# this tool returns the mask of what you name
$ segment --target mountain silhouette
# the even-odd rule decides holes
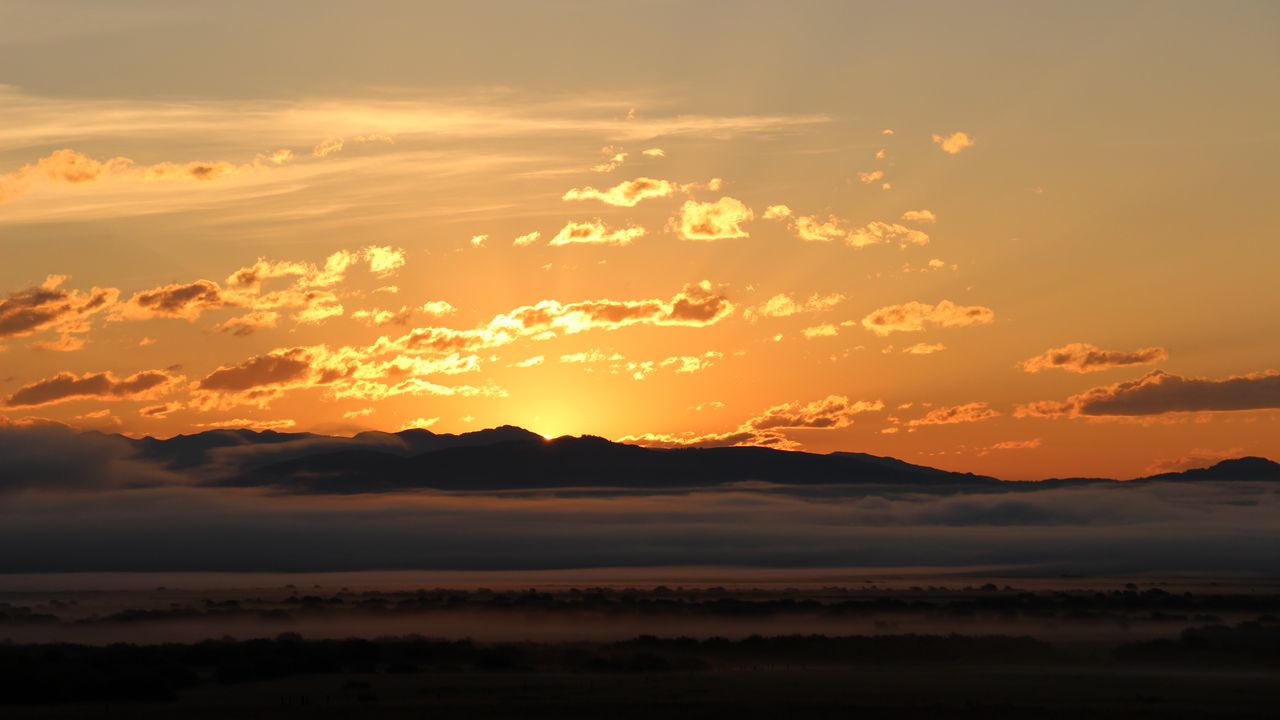
[[[460,434],[439,434],[420,428],[391,433],[372,431],[348,437],[246,430],[217,430],[165,439],[146,438],[130,440],[139,456],[180,471],[194,471],[221,485],[273,487],[290,492],[352,494],[416,489],[498,491],[540,490],[558,488],[683,489],[747,483],[816,489],[828,486],[883,485],[933,492],[1014,490],[1120,482],[1109,478],[1073,478],[1014,483],[987,476],[941,470],[892,458],[854,452],[821,454],[756,447],[685,448],[661,449],[618,443],[594,436],[566,436],[550,440],[521,428],[510,425]],[[1222,461],[1212,467],[1140,477],[1125,482],[1280,481],[1280,464],[1258,456]]]

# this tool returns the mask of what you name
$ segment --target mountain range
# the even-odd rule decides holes
[[[987,476],[941,470],[891,458],[851,452],[823,454],[752,447],[654,449],[619,443],[592,436],[547,438],[515,426],[504,426],[461,434],[439,434],[420,428],[393,433],[365,432],[349,438],[303,433],[242,430],[217,430],[163,439],[129,439],[138,456],[177,471],[192,472],[212,483],[235,486],[260,486],[301,493],[367,493],[414,489],[494,491],[536,490],[557,488],[682,489],[748,483],[804,488],[887,485],[915,490],[958,492],[1116,482],[1106,478],[1051,479],[1036,483],[1011,483]],[[1221,461],[1212,467],[1135,478],[1127,482],[1191,482],[1205,480],[1280,480],[1280,464],[1256,456]]]

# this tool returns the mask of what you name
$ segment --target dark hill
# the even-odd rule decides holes
[[[405,458],[366,450],[340,452],[296,459],[264,467],[229,482],[236,484],[279,486],[302,492],[343,493],[381,492],[414,488],[449,490],[503,490],[600,487],[646,489],[690,488],[751,481],[797,486],[880,483],[911,486],[995,487],[1000,482],[994,478],[942,471],[885,458],[849,453],[824,455],[751,447],[656,449],[616,443],[597,437],[587,436],[515,441],[483,446],[454,446]]]

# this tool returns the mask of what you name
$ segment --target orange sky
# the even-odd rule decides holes
[[[510,422],[549,435],[587,433],[657,445],[754,443],[824,452],[848,449],[1018,479],[1060,475],[1131,476],[1243,454],[1280,456],[1280,299],[1273,173],[1280,158],[1280,101],[1270,89],[1280,60],[1274,4],[1024,7],[1020,3],[924,4],[897,11],[851,3],[541,4],[438,9],[396,4],[360,12],[330,3],[182,8],[143,2],[78,6],[16,2],[0,11],[0,423],[55,421],[89,429],[159,436],[236,426],[336,433],[419,426],[454,433]]]

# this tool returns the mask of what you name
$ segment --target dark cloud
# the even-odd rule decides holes
[[[133,449],[123,437],[92,433],[78,433],[64,426],[44,424],[26,427],[0,427],[0,495],[25,490],[55,491],[86,490],[182,484],[185,480],[154,465],[133,458]]]
[[[13,408],[42,406],[79,399],[93,399],[113,401],[150,399],[162,395],[171,390],[181,378],[162,370],[146,370],[121,379],[110,372],[88,373],[79,375],[69,372],[62,372],[22,387],[6,398],[0,406]]]
[[[1280,372],[1269,370],[1263,372],[1220,379],[1185,377],[1157,370],[1151,372],[1139,379],[1091,389],[1083,393],[1069,397],[1065,402],[1046,401],[1020,406],[1014,414],[1020,417],[1124,417],[1149,416],[1182,412],[1211,412],[1280,409]]]
[[[118,300],[119,291],[113,288],[94,288],[86,292],[62,289],[61,284],[67,280],[65,276],[52,275],[40,286],[17,291],[0,301],[0,339],[26,336],[50,329],[58,330],[70,325],[83,325],[89,317],[108,308]],[[87,326],[74,329],[84,330]]]

